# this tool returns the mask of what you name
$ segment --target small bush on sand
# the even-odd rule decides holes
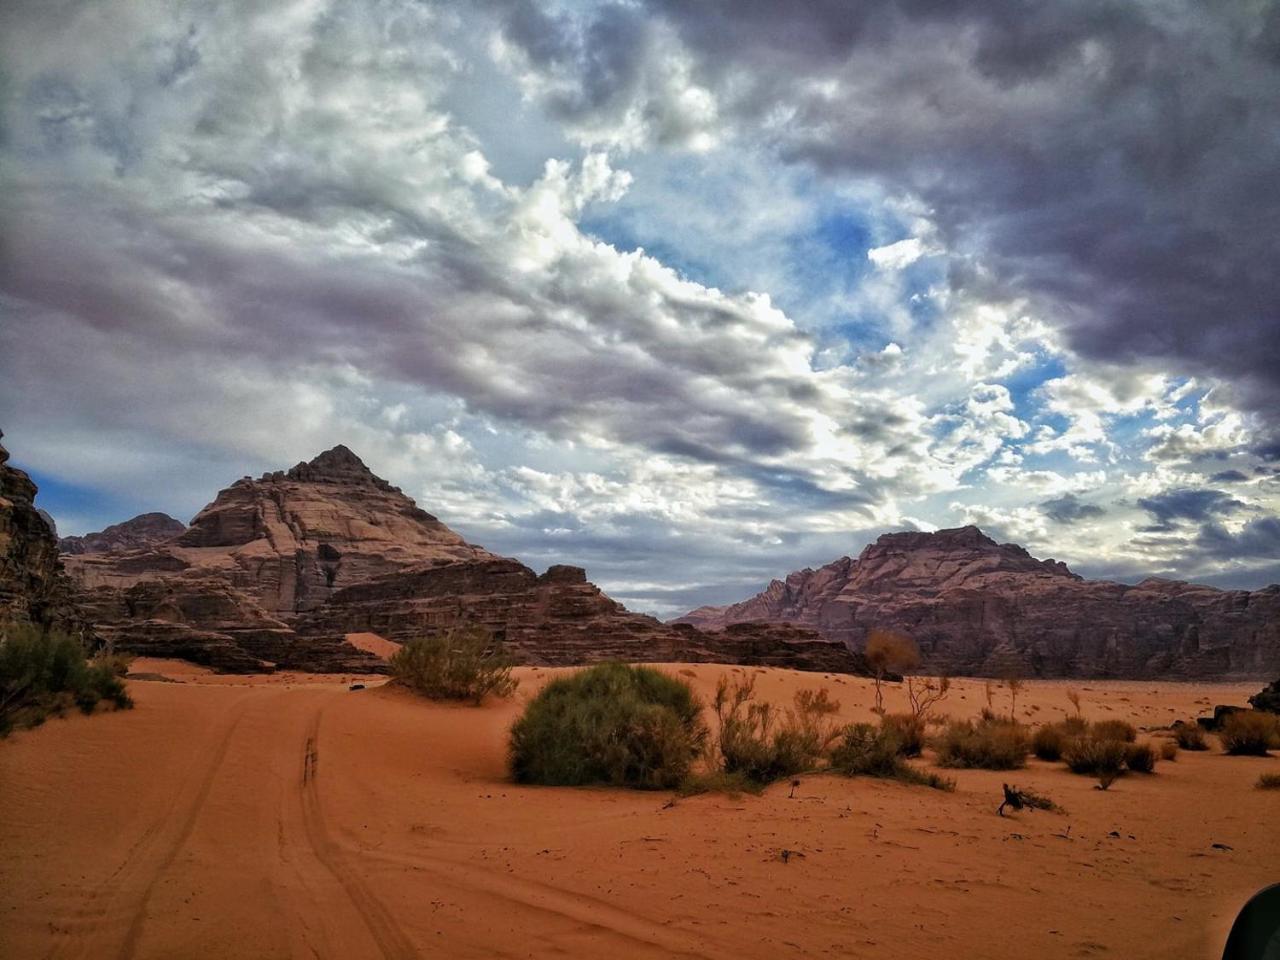
[[[1059,721],[1057,725],[1062,732],[1068,736],[1081,736],[1087,734],[1089,727],[1089,722],[1080,716],[1072,716]]]
[[[755,700],[754,679],[733,681],[723,675],[718,684],[713,706],[717,718],[719,765],[725,773],[742,775],[759,784],[766,784],[814,768],[839,733],[831,718],[839,710],[839,703],[830,699],[825,689],[797,691],[791,708],[781,712],[772,703]]]
[[[679,796],[688,797],[711,793],[725,794],[731,798],[746,794],[757,795],[761,793],[765,785],[756,782],[741,773],[726,773],[721,768],[702,771],[695,771],[688,774],[676,788]]]
[[[1219,735],[1225,753],[1237,755],[1265,756],[1268,750],[1280,748],[1280,716],[1257,711],[1240,711],[1228,715],[1223,723]]]
[[[1174,727],[1174,736],[1178,747],[1184,750],[1193,751],[1203,751],[1209,749],[1204,730],[1194,721],[1180,723]]]
[[[1037,758],[1045,761],[1054,762],[1060,760],[1063,746],[1070,736],[1065,731],[1062,724],[1047,724],[1038,729],[1032,739],[1032,751]]]
[[[905,634],[881,628],[873,628],[868,634],[864,650],[864,655],[873,672],[876,705],[873,711],[879,714],[884,713],[882,683],[886,675],[892,673],[906,673],[918,667],[921,662],[920,652],[914,640]]]
[[[1154,773],[1157,757],[1155,749],[1148,743],[1134,743],[1126,746],[1125,765],[1128,770],[1137,773]]]
[[[1268,773],[1260,776],[1256,784],[1256,788],[1264,790],[1280,790],[1280,773]]]
[[[1162,742],[1159,752],[1161,760],[1166,761],[1175,761],[1179,751],[1179,746],[1174,740],[1166,740]]]
[[[604,784],[645,789],[674,789],[687,779],[693,764],[704,748],[708,734],[701,717],[701,704],[687,683],[653,668],[607,662],[552,681],[530,702],[511,730],[510,767],[517,782],[556,785]]]
[[[478,705],[487,694],[504,698],[515,691],[518,681],[511,676],[512,662],[502,651],[499,645],[484,628],[477,626],[455,628],[440,634],[409,640],[392,657],[389,664],[392,676],[413,691],[430,699],[470,701]]]
[[[1064,746],[1062,758],[1073,773],[1097,776],[1100,782],[1105,778],[1109,778],[1103,788],[1104,789],[1125,770],[1128,748],[1124,741],[1109,739],[1098,739],[1086,736],[1072,739]]]
[[[858,723],[845,727],[831,752],[831,769],[846,776],[867,776],[888,779],[949,791],[954,789],[954,781],[912,767],[902,759],[902,745],[892,727]]]
[[[1030,739],[1026,728],[1014,721],[995,718],[977,721],[961,721],[950,723],[934,742],[940,766],[954,768],[977,768],[997,770],[1009,770],[1023,767],[1030,747]]]
[[[51,713],[62,713],[72,702],[86,713],[91,713],[101,701],[111,702],[118,708],[130,708],[133,703],[112,661],[88,659],[81,641],[64,633],[44,630],[31,624],[5,624],[0,627],[0,737],[16,727],[37,726]]]
[[[883,730],[897,741],[900,756],[907,757],[919,757],[925,745],[925,720],[912,714],[887,714],[880,719]]]
[[[1137,731],[1131,724],[1120,720],[1102,720],[1089,725],[1088,735],[1097,740],[1111,740],[1132,743],[1136,741]]]

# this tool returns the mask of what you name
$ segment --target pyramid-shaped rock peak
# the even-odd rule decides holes
[[[1083,579],[1057,560],[1035,558],[1018,544],[999,544],[975,526],[935,531],[887,533],[861,551],[856,560],[844,557],[818,569],[805,569],[771,583],[758,595],[730,606],[698,608],[675,621],[713,630],[750,622],[804,625],[860,651],[871,628],[892,628],[908,633],[920,644],[928,669],[960,674],[996,676],[1012,671],[1029,676],[1151,676],[1205,677],[1273,675],[1280,670],[1280,589],[1226,591],[1152,578],[1136,586]]]
[[[307,461],[299,463],[284,474],[287,479],[301,482],[326,483],[367,484],[386,490],[395,489],[388,482],[377,476],[370,470],[360,457],[344,445],[340,444]],[[268,474],[263,479],[279,478],[280,474]]]
[[[178,537],[147,545],[142,551],[118,550],[91,556],[66,556],[67,568],[88,587],[108,586],[126,588],[154,576],[215,577],[225,581],[273,617],[289,617],[317,607],[337,589],[421,562],[445,562],[492,557],[487,551],[470,544],[395,487],[374,475],[352,450],[340,445],[287,471],[270,472],[256,481],[245,477],[219,492]]]

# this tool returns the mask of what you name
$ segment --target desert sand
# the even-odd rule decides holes
[[[478,708],[427,703],[371,677],[230,677],[173,662],[138,661],[133,670],[180,681],[131,681],[136,710],[54,720],[0,744],[0,955],[6,958],[541,957],[1216,957],[1237,909],[1257,888],[1280,879],[1280,796],[1253,789],[1260,772],[1280,772],[1280,760],[1184,752],[1149,776],[1128,776],[1101,793],[1092,780],[1032,759],[1024,772],[957,771],[954,794],[888,782],[816,774],[769,788],[763,796],[674,798],[668,793],[517,787],[504,778],[505,733],[524,700],[558,670],[521,668],[517,697]],[[1069,686],[1081,691],[1086,716],[1159,727],[1222,703],[1241,703],[1258,685],[1078,681],[1026,683],[1017,712],[1032,723],[1065,716]],[[722,672],[756,673],[760,695],[782,702],[801,686],[829,685],[849,720],[871,719],[872,685],[867,679],[705,665],[667,665],[708,695]],[[1068,810],[995,816],[1002,780],[1048,794]],[[961,681],[941,707],[953,716],[973,716],[986,702],[982,681]],[[902,692],[891,689],[889,709],[903,706]],[[1008,710],[1008,692],[1000,689],[995,706]]]

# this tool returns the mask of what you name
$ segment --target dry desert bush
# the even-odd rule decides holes
[[[954,781],[914,768],[903,759],[901,742],[892,726],[857,723],[845,727],[831,752],[831,769],[846,776],[868,776],[927,786],[947,791],[954,790]]]
[[[1193,751],[1203,751],[1209,749],[1204,730],[1194,720],[1189,722],[1183,722],[1174,727],[1174,737],[1178,747],[1184,750]]]
[[[1224,751],[1229,754],[1236,755],[1265,756],[1270,749],[1280,749],[1280,716],[1259,711],[1240,711],[1231,714],[1223,721],[1219,735]]]
[[[1280,790],[1280,773],[1267,773],[1260,776],[1256,784],[1257,789],[1270,790]]]
[[[518,681],[511,676],[512,662],[486,630],[476,625],[451,629],[443,633],[408,641],[390,658],[389,667],[394,679],[425,698],[445,700],[464,700],[479,704],[487,694],[504,698],[515,691]]]
[[[1160,747],[1160,759],[1166,761],[1175,761],[1179,751],[1179,746],[1174,740],[1165,740]]]
[[[718,724],[716,765],[726,774],[739,775],[757,784],[766,784],[815,768],[840,732],[832,718],[839,709],[839,702],[830,699],[825,689],[805,689],[796,692],[792,706],[784,711],[772,704],[755,698],[754,679],[732,681],[723,675],[718,684],[713,706]]]
[[[1030,738],[1025,726],[1011,720],[986,716],[978,721],[958,721],[950,723],[934,741],[939,766],[954,768],[977,768],[997,770],[1009,770],[1023,767],[1030,747]]]
[[[1137,773],[1154,773],[1157,760],[1157,753],[1150,743],[1135,743],[1127,745],[1125,756],[1125,765],[1128,770]]]

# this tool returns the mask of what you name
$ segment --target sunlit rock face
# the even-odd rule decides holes
[[[907,632],[919,643],[929,669],[959,674],[1048,676],[1185,677],[1268,676],[1280,671],[1280,586],[1254,591],[1226,591],[1153,577],[1135,586],[1080,578],[1059,561],[1035,559],[1019,545],[995,543],[974,526],[949,530],[887,534],[865,548],[857,558],[844,557],[821,568],[796,571],[748,600],[730,606],[698,608],[675,621],[712,630],[751,621],[800,624],[860,650],[870,629],[881,626]]]

